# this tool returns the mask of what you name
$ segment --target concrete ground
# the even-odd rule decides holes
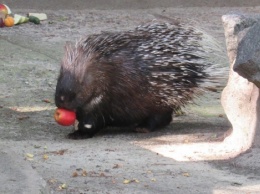
[[[155,193],[197,193],[201,194],[244,193],[260,193],[260,174],[259,151],[260,145],[256,145],[247,153],[234,159],[219,161],[214,160],[187,162],[164,157],[160,154],[145,149],[146,145],[168,145],[172,143],[187,144],[194,142],[218,142],[222,140],[225,133],[230,127],[220,104],[220,94],[207,94],[197,100],[197,105],[188,106],[185,110],[185,115],[174,118],[172,125],[160,131],[148,134],[140,134],[127,130],[116,129],[103,131],[92,139],[75,141],[66,139],[65,135],[70,132],[73,128],[58,126],[53,119],[53,112],[55,108],[53,98],[59,67],[63,52],[63,46],[66,41],[76,41],[81,35],[106,31],[115,31],[131,29],[143,22],[162,17],[178,18],[193,25],[204,29],[217,40],[221,48],[225,51],[225,42],[221,19],[221,15],[234,11],[238,11],[259,13],[260,7],[200,7],[136,9],[110,10],[85,9],[75,10],[56,10],[31,7],[27,4],[21,4],[20,8],[12,1],[5,1],[10,7],[14,13],[23,14],[30,12],[46,12],[49,18],[40,25],[29,23],[9,28],[0,28],[0,87],[2,92],[0,96],[0,154],[0,193],[6,194],[21,193],[109,193],[113,194],[126,193]],[[223,65],[228,65],[227,60],[223,60]]]

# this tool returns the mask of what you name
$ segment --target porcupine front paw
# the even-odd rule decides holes
[[[80,130],[76,130],[78,131],[75,131],[71,133],[69,133],[67,137],[70,139],[77,140],[81,139],[85,139],[92,138],[93,137],[95,133],[93,135],[93,133],[91,134]]]
[[[91,138],[96,134],[98,130],[97,129],[93,129],[93,125],[89,124],[84,124],[83,126],[83,123],[78,123],[78,125],[75,131],[71,133],[68,134],[68,138],[71,139],[84,139]]]
[[[77,126],[75,126],[75,131],[69,134],[68,133],[68,138],[71,139],[76,139],[74,140],[81,139],[85,139],[92,138],[100,129],[100,128],[94,120],[89,117],[86,117],[85,120],[81,121],[78,122]]]

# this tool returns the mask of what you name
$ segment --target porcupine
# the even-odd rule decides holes
[[[172,120],[173,113],[179,110],[196,96],[198,92],[216,83],[215,79],[211,79],[210,70],[215,66],[208,60],[210,52],[210,43],[204,34],[191,27],[187,27],[179,23],[169,24],[171,23],[154,22],[139,26],[133,30],[122,32],[105,32],[84,37],[77,42],[75,46],[68,44],[65,45],[65,53],[57,83],[55,95],[55,102],[57,107],[63,108],[76,111],[76,117],[78,121],[78,130],[70,133],[68,137],[74,139],[78,139],[89,138],[93,136],[101,129],[107,127],[117,127],[131,126],[152,131],[167,126]]]

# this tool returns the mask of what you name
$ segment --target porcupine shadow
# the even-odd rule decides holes
[[[221,55],[218,51],[217,45],[212,38],[201,31],[194,28],[184,26],[180,23],[163,23],[153,22],[148,24],[139,26],[134,30],[125,32],[117,32],[113,33],[107,32],[83,37],[75,46],[67,45],[64,59],[62,63],[61,70],[56,89],[55,98],[56,106],[72,110],[76,110],[79,123],[78,130],[68,136],[73,139],[93,137],[100,129],[107,127],[116,127],[131,126],[152,131],[166,126],[171,122],[173,112],[177,112],[204,90],[217,90],[219,83],[223,76],[223,72],[220,65],[215,63]]]

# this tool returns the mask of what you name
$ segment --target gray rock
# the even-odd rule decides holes
[[[233,14],[231,15],[227,15],[223,16],[224,24],[228,22],[229,28],[226,28],[229,37],[235,36],[233,39],[228,37],[229,41],[232,39],[233,43],[228,42],[229,54],[232,53],[232,56],[230,56],[230,63],[234,63],[233,66],[233,70],[243,77],[254,83],[260,88],[260,38],[259,34],[260,30],[260,15],[251,15]],[[235,49],[236,50],[230,53],[231,49]]]
[[[224,27],[228,54],[230,65],[230,71],[228,83],[222,93],[221,101],[226,114],[233,127],[233,132],[228,138],[230,142],[237,146],[237,150],[243,152],[247,150],[252,146],[254,141],[258,142],[257,130],[259,130],[260,124],[260,116],[258,113],[260,112],[259,89],[255,84],[248,80],[256,80],[259,67],[259,63],[257,63],[260,59],[257,55],[260,44],[259,46],[260,37],[257,37],[257,31],[259,35],[260,29],[259,20],[260,16],[231,14],[229,15],[224,15],[222,19]]]

